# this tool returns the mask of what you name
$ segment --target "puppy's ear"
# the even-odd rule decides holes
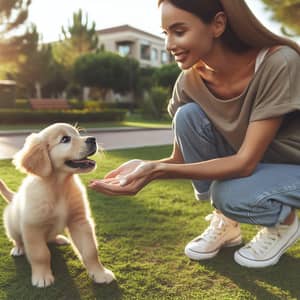
[[[24,172],[33,174],[41,177],[45,177],[51,175],[52,167],[51,162],[49,156],[46,142],[37,134],[34,133],[27,137],[24,146],[14,157],[13,162],[16,168]]]

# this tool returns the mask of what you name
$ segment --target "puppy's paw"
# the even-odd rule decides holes
[[[58,245],[66,245],[70,244],[70,242],[68,238],[63,235],[57,235],[55,239],[55,243]]]
[[[113,281],[114,280],[116,280],[115,276],[113,272],[105,268],[101,271],[94,272],[89,274],[90,276],[94,281],[95,282],[101,284],[101,283],[105,283],[107,284]]]
[[[38,273],[38,272],[32,274],[32,285],[39,288],[43,288],[52,285],[54,281],[54,276],[53,276],[51,271],[47,271],[49,272]]]
[[[25,254],[25,250],[24,249],[22,246],[16,246],[12,248],[10,254],[12,256],[16,257],[21,256]]]

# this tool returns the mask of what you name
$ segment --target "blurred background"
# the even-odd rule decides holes
[[[166,105],[174,83],[179,73],[179,69],[164,48],[164,41],[161,34],[159,11],[155,1],[143,0],[131,0],[127,1],[115,0],[106,1],[62,0],[1,0],[0,5],[0,124],[48,121],[49,112],[53,113],[49,121],[59,121],[67,115],[58,114],[63,110],[73,114],[69,120],[86,118],[83,113],[91,113],[91,120],[99,118],[98,112],[106,112],[105,120],[111,121],[122,120],[129,114],[135,113],[154,119],[163,119],[166,115]],[[300,0],[247,0],[246,2],[257,17],[267,28],[280,35],[285,35],[299,42],[300,28]]]

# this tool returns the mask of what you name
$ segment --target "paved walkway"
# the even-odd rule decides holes
[[[104,150],[108,150],[130,148],[135,148],[147,146],[166,145],[173,143],[173,134],[171,129],[153,129],[131,128],[121,127],[123,128],[94,129],[87,130],[86,134],[96,136],[98,143]],[[0,131],[0,159],[11,159],[16,152],[23,146],[25,139],[32,131],[25,130],[16,132],[8,131]]]

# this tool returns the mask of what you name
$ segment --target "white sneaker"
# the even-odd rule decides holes
[[[226,217],[222,214],[218,212],[212,212],[214,213],[209,215],[205,218],[207,221],[211,221],[210,226],[199,236],[194,239],[186,245],[185,249],[185,253],[190,259],[195,260],[202,260],[211,258],[217,255],[217,254],[222,247],[228,247],[235,246],[241,244],[242,240],[240,229],[240,227],[238,223]]]
[[[256,268],[265,267],[269,266],[274,265],[278,262],[281,256],[291,245],[295,243],[300,236],[300,228],[299,221],[297,215],[291,225],[278,225],[274,227],[265,227],[257,233],[257,235],[246,245],[234,253],[234,257],[235,261],[239,264],[243,266]]]

